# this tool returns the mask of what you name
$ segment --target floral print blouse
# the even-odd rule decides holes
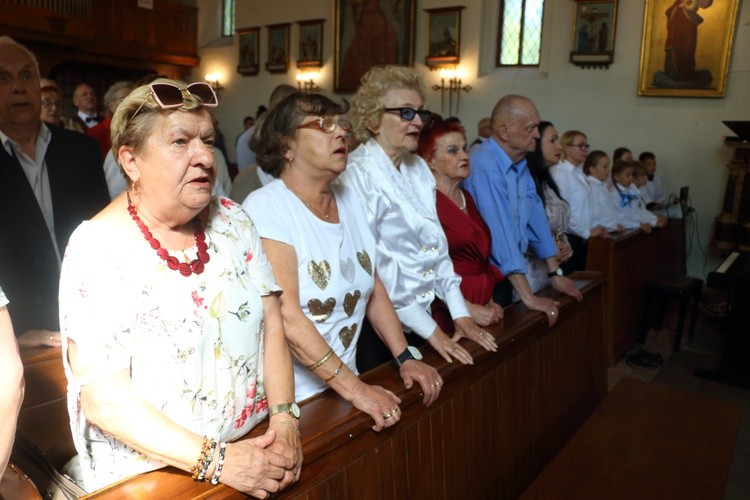
[[[254,226],[241,207],[225,197],[211,200],[206,236],[210,258],[203,273],[186,277],[168,267],[143,238],[133,238],[131,233],[104,221],[85,221],[72,235],[63,260],[60,289],[60,307],[64,365],[68,383],[68,405],[74,442],[81,459],[84,488],[90,492],[129,476],[165,466],[146,457],[87,421],[81,409],[80,387],[127,369],[136,394],[177,424],[195,433],[230,442],[245,434],[267,415],[267,402],[263,385],[263,297],[278,290]],[[67,340],[75,341],[78,351],[78,376],[74,376],[67,359]],[[171,254],[182,258],[195,259],[196,247]]]

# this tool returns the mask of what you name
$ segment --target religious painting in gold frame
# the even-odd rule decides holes
[[[646,0],[640,62],[638,95],[649,96],[694,97],[724,97],[739,2],[739,0]]]

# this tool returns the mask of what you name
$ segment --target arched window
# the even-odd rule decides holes
[[[234,36],[235,30],[235,0],[222,0],[222,10],[221,14],[222,24],[222,36],[226,37],[230,37]]]

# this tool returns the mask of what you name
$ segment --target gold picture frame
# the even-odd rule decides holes
[[[717,98],[724,97],[738,9],[740,0],[713,1],[709,0],[646,0],[640,62],[638,96],[701,97]]]

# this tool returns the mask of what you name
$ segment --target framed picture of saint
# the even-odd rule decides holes
[[[372,66],[394,64],[409,66],[413,64],[415,12],[415,0],[336,0],[335,11],[334,90],[338,92],[353,92],[358,88],[362,77]]]
[[[324,19],[317,19],[315,20],[299,21],[299,41],[297,65],[298,68],[321,68],[323,59],[323,29]]]
[[[239,62],[237,68],[238,73],[247,76],[256,76],[259,72],[259,54],[260,46],[259,41],[260,31],[260,27],[239,28],[237,31],[239,38]]]
[[[645,6],[640,64],[638,94],[645,96],[701,97],[724,97],[731,52],[740,0],[646,0]]]
[[[291,23],[285,23],[281,24],[267,25],[268,35],[268,50],[266,68],[270,73],[287,73],[289,65],[289,47],[290,29]]]
[[[429,15],[428,30],[428,53],[425,59],[425,64],[431,68],[435,68],[458,65],[460,58],[461,12],[465,8],[462,6],[442,8],[425,9]]]
[[[570,54],[570,62],[583,67],[607,67],[614,61],[614,53],[617,5],[617,0],[577,0],[575,6],[576,10],[575,15],[573,34],[573,49]]]

